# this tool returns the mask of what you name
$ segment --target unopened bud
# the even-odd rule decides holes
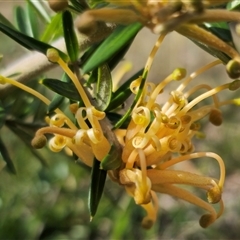
[[[77,18],[75,23],[76,27],[80,33],[82,33],[88,36],[89,36],[95,33],[97,29],[98,24],[94,17],[88,12],[86,12],[82,14]]]
[[[187,71],[186,73],[186,69],[182,68],[178,68],[174,70],[172,74],[172,77],[173,79],[178,81],[179,80],[183,79],[186,75]]]
[[[227,63],[226,68],[228,74],[230,78],[235,79],[240,77],[240,62],[233,59],[234,60],[231,60]]]
[[[154,222],[153,219],[149,218],[150,217],[146,217],[142,220],[141,225],[144,229],[149,229],[153,226]]]
[[[74,104],[70,104],[69,107],[70,111],[74,114],[76,114],[76,113],[79,108],[79,107],[78,103],[72,103]]]
[[[213,108],[215,109],[212,109],[209,115],[209,120],[212,124],[216,126],[220,126],[222,123],[223,122],[222,113],[219,109]]]
[[[59,54],[57,50],[53,48],[49,48],[47,51],[46,55],[49,61],[54,62],[52,63],[57,63],[60,57],[59,58]]]
[[[240,80],[236,80],[232,82],[229,84],[229,90],[233,91],[237,90],[240,86]]]
[[[210,225],[216,220],[215,217],[210,214],[206,214],[204,215],[200,218],[199,223],[202,228],[206,228]]]
[[[35,149],[40,149],[42,148],[46,145],[47,141],[47,137],[46,139],[45,135],[38,135],[40,136],[36,136],[32,139],[31,144]]]
[[[68,0],[48,0],[49,5],[50,7],[53,11],[58,12],[65,10],[68,6]]]

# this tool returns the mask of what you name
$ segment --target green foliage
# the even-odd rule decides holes
[[[110,70],[107,64],[105,64],[103,65],[98,67],[98,73],[96,90],[96,94],[95,94],[97,106],[99,110],[104,111],[107,109],[111,101],[112,93],[112,79]]]
[[[173,231],[168,236],[178,237],[176,228],[184,230],[184,225],[188,220],[184,212],[174,208],[171,213],[171,225],[161,219],[161,226],[157,226],[147,233],[137,227],[143,214],[138,208],[123,195],[123,190],[106,181],[107,171],[118,169],[121,165],[121,161],[118,157],[116,146],[112,145],[110,151],[101,162],[94,160],[91,177],[89,177],[90,169],[62,152],[55,156],[45,148],[41,152],[32,148],[31,141],[36,131],[40,128],[45,126],[44,117],[53,113],[56,108],[66,109],[70,103],[76,102],[82,106],[82,100],[75,86],[65,74],[61,77],[55,76],[53,78],[41,73],[37,79],[31,79],[30,86],[42,93],[46,93],[46,87],[53,92],[47,94],[52,99],[49,106],[45,106],[39,101],[28,95],[16,90],[5,99],[0,101],[0,155],[6,164],[7,172],[3,170],[0,175],[0,239],[100,239],[152,239],[161,235],[167,234],[163,227],[167,227]],[[87,9],[88,5],[92,8],[104,6],[107,2],[101,1],[83,1],[71,0],[68,10],[55,14],[51,12],[42,1],[27,0],[24,6],[15,6],[15,25],[0,13],[0,31],[25,48],[45,54],[49,48],[53,48],[52,42],[62,36],[66,44],[67,54],[56,48],[64,62],[70,60],[70,67],[76,75],[81,74],[88,79],[84,84],[91,94],[92,100],[98,109],[105,112],[107,117],[113,125],[113,129],[126,128],[132,111],[141,96],[148,73],[143,67],[124,82],[113,92],[112,70],[117,66],[131,46],[135,37],[142,28],[142,24],[138,23],[117,26],[113,32],[102,40],[89,46],[86,51],[80,52],[74,25],[75,14],[80,13]],[[204,27],[224,41],[232,44],[231,33],[226,22],[204,23]],[[139,90],[129,108],[122,114],[117,111],[131,95],[130,84],[138,78],[142,79]],[[212,55],[227,63],[230,58],[223,53],[197,41],[193,41],[199,46]],[[238,10],[240,6],[239,1],[231,1],[226,7],[231,10]],[[87,198],[91,218],[95,216],[92,223],[89,223],[89,214],[86,210]],[[212,230],[215,234],[222,227],[222,223]],[[225,152],[230,152],[230,146],[224,146]],[[18,169],[17,177],[8,175],[7,171],[16,175]],[[110,190],[104,189],[105,185],[110,186]],[[67,112],[70,119],[73,113]],[[40,89],[38,82],[44,85]],[[163,216],[168,220],[163,209]],[[189,214],[194,214],[193,209]],[[179,216],[173,216],[178,212]],[[211,236],[207,232],[205,236]],[[10,61],[16,60],[11,57]],[[199,236],[203,235],[202,231]]]
[[[15,16],[16,20],[15,21],[19,31],[22,33],[31,37],[36,37],[37,34],[36,33],[34,34],[33,26],[37,26],[36,19],[37,18],[33,18],[34,9],[29,9],[28,7],[28,11],[25,11],[22,7],[18,6],[15,9]],[[31,7],[32,6],[28,4],[28,6],[29,6]]]
[[[126,101],[130,96],[132,93],[130,89],[130,85],[133,80],[137,79],[142,75],[143,71],[143,69],[140,70],[132,76],[124,83],[112,94],[112,98],[110,104],[107,109],[107,111],[110,111],[115,109],[122,105],[122,103]]]
[[[123,48],[130,42],[131,42],[138,32],[142,27],[142,25],[138,23],[127,26],[118,26],[112,34],[101,44],[91,56],[84,64],[82,69],[84,73],[87,73],[93,70],[97,67],[106,62],[115,55],[122,51]]]
[[[106,157],[102,160],[100,165],[100,169],[102,169],[107,171],[108,170],[113,170],[118,169],[121,165],[121,159],[119,157],[116,147],[113,145],[112,145],[110,150]]]
[[[55,48],[50,45],[43,42],[37,40],[13,29],[12,29],[5,25],[1,23],[0,24],[0,30],[21,45],[30,50],[35,50],[40,52],[44,54],[46,54],[47,50],[50,48]],[[68,60],[68,57],[64,53],[59,50],[56,49],[64,60]]]
[[[97,211],[100,200],[103,193],[105,182],[106,181],[107,171],[103,169],[100,169],[100,162],[96,159],[94,159],[94,161],[91,173],[91,185],[89,191],[89,200],[88,205],[91,218],[92,219],[95,215]]]
[[[240,8],[240,4],[238,0],[232,0],[234,1],[230,1],[227,5],[227,9],[230,10],[239,10]]]
[[[50,42],[55,39],[61,36],[63,32],[62,25],[62,13],[57,13],[56,15],[51,18],[51,22],[46,26],[42,35],[41,40],[43,42]]]
[[[75,101],[80,101],[81,99],[81,98],[75,87],[75,85],[71,82],[65,82],[55,79],[46,78],[42,80],[41,79],[41,83],[53,91],[57,93],[62,96]]]
[[[6,147],[1,138],[0,139],[0,152],[2,156],[4,161],[6,162],[7,166],[8,169],[11,173],[16,174],[16,169],[12,160],[10,156]]]
[[[141,96],[143,90],[144,84],[145,84],[148,73],[147,71],[144,71],[142,75],[142,76],[138,77],[141,79],[141,83],[139,87],[139,89],[136,95],[135,96],[133,101],[131,105],[124,115],[123,116],[114,126],[114,128],[120,128],[129,117],[131,113]]]
[[[73,22],[73,19],[71,13],[68,11],[64,11],[62,15],[63,28],[64,36],[65,41],[68,54],[71,62],[74,62],[78,60],[79,54],[79,48],[76,34],[75,33]]]

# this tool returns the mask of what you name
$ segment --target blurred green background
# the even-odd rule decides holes
[[[107,179],[105,191],[97,213],[92,222],[89,222],[89,215],[87,205],[87,201],[90,178],[90,170],[77,163],[64,153],[52,153],[46,149],[38,151],[47,162],[48,167],[44,167],[20,139],[5,126],[0,133],[5,145],[10,149],[10,155],[16,166],[18,174],[15,176],[8,173],[4,167],[4,162],[0,159],[0,186],[0,240],[23,239],[44,239],[48,240],[69,239],[169,239],[239,239],[240,213],[240,197],[238,193],[240,189],[240,170],[239,147],[240,137],[239,122],[240,118],[239,109],[234,106],[223,107],[224,123],[221,127],[214,127],[206,121],[203,125],[203,131],[208,134],[204,140],[196,140],[196,149],[202,151],[212,151],[222,156],[225,161],[227,172],[226,182],[223,197],[225,208],[223,216],[207,229],[202,229],[197,222],[204,211],[189,204],[165,195],[159,195],[160,211],[158,220],[152,229],[147,231],[143,230],[140,225],[144,213],[125,192],[121,187]],[[158,53],[149,77],[150,81],[159,82],[176,67],[186,67],[189,73],[214,59],[187,39],[175,33],[171,33],[164,42]],[[132,72],[127,74],[125,79],[145,64],[148,55],[157,37],[148,30],[144,29],[137,37],[125,58],[133,63]],[[8,113],[8,120],[11,125],[11,116],[19,110],[18,102],[25,103],[20,106],[25,109],[26,114],[32,107],[39,107],[38,119],[44,119],[45,108],[38,101],[20,91],[17,91],[5,101],[14,102],[13,106]],[[0,71],[27,52],[14,42],[0,33],[0,52],[4,57],[0,64]],[[191,169],[196,172],[200,172],[205,175],[218,176],[218,165],[210,159],[205,159],[181,164],[181,169]],[[224,69],[221,65],[194,80],[211,83],[212,87],[217,83],[229,81]],[[0,11],[13,22],[13,5],[24,3],[17,1],[0,1]],[[220,96],[224,99],[238,97],[238,92],[229,94],[225,92]],[[48,73],[49,76],[60,76],[59,72],[55,70]],[[41,125],[42,121],[37,121],[35,125]],[[32,127],[33,132],[37,126]],[[167,95],[163,95],[163,101]]]

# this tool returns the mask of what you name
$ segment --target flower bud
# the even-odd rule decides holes
[[[230,78],[235,79],[239,77],[240,77],[240,62],[237,61],[233,59],[234,60],[231,60],[227,63],[226,68],[228,74]]]
[[[202,228],[206,228],[210,225],[216,220],[214,216],[210,214],[206,214],[204,215],[200,218],[199,223]]]
[[[32,139],[31,144],[35,149],[40,149],[42,148],[46,145],[47,141],[47,137],[46,139],[45,135],[40,135],[36,136]]]
[[[187,72],[186,69],[182,68],[178,68],[174,70],[172,74],[172,77],[173,79],[179,81],[177,80],[181,80],[185,77]]]
[[[240,80],[236,80],[232,82],[229,84],[229,89],[230,91],[234,91],[238,89],[240,86]]]
[[[46,55],[49,61],[50,61],[54,63],[58,62],[59,58],[60,58],[59,55],[59,54],[57,50],[53,48],[49,48],[47,51]]]
[[[141,225],[144,229],[149,229],[153,226],[154,222],[151,218],[147,217],[146,217],[142,220]]]
[[[74,114],[76,114],[76,113],[79,108],[79,107],[78,103],[72,103],[74,104],[70,104],[69,107],[70,111]]]
[[[216,126],[220,126],[221,125],[223,120],[222,116],[222,112],[218,109],[214,108],[215,109],[212,109],[209,115],[209,120],[212,124]]]
[[[96,32],[98,24],[94,17],[89,13],[87,12],[85,12],[77,18],[75,23],[76,27],[80,33],[82,33],[88,36],[90,36],[94,34]]]
[[[68,6],[68,0],[48,0],[49,5],[50,7],[53,11],[58,12],[65,10]]]

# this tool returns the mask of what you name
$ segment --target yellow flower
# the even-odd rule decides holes
[[[50,61],[57,62],[72,80],[80,94],[84,103],[85,107],[80,107],[75,110],[75,118],[79,126],[77,126],[59,109],[55,109],[56,115],[46,119],[49,126],[41,128],[36,132],[35,137],[32,141],[33,148],[42,148],[47,142],[45,134],[51,134],[55,136],[49,141],[49,146],[52,151],[57,152],[61,151],[63,148],[67,147],[71,149],[79,158],[82,161],[88,166],[92,166],[93,160],[94,157],[100,161],[106,156],[110,149],[110,144],[104,135],[101,127],[99,121],[105,117],[105,113],[97,110],[90,102],[86,94],[77,78],[69,68],[67,64],[59,57],[58,52],[54,49],[49,49],[47,55]],[[37,97],[49,106],[50,100],[36,91],[22,84],[11,79],[0,76],[0,81],[2,84],[9,83],[16,86]]]
[[[205,228],[215,221],[223,213],[223,203],[221,199],[225,176],[225,167],[222,158],[216,154],[211,152],[196,152],[192,141],[194,137],[201,135],[199,121],[204,117],[209,116],[209,121],[213,124],[219,126],[222,122],[222,115],[219,108],[223,105],[231,103],[238,105],[238,100],[233,100],[221,102],[216,95],[223,90],[236,90],[240,85],[240,81],[238,80],[213,88],[206,84],[200,84],[187,90],[188,84],[200,74],[216,65],[220,64],[221,60],[216,60],[194,72],[187,77],[184,69],[177,69],[157,85],[147,82],[144,86],[140,100],[136,105],[132,113],[130,122],[127,129],[116,130],[116,133],[123,147],[122,160],[126,166],[119,172],[119,182],[125,187],[127,192],[133,197],[136,203],[141,206],[147,211],[147,215],[143,220],[142,225],[146,228],[150,228],[156,220],[157,215],[158,203],[156,193],[165,193],[196,205],[210,212],[202,216],[200,220],[200,225]],[[185,169],[182,171],[169,168],[180,162],[206,157],[212,158],[218,162],[220,170],[220,175],[219,179],[199,175],[190,172]],[[181,81],[182,81],[176,89],[170,92],[170,96],[163,104],[157,103],[157,98],[171,81]],[[207,196],[206,202],[192,193],[175,185],[188,185],[206,190]],[[159,39],[150,55],[144,72],[148,72],[151,66],[152,59],[164,36]],[[141,78],[132,82],[130,88],[135,95],[139,90],[141,82]],[[202,101],[212,96],[213,103],[208,105],[198,106]],[[204,90],[206,91],[190,101],[194,93],[196,94],[198,90]],[[211,204],[220,203],[220,209],[218,214]]]
[[[213,88],[206,84],[200,84],[187,90],[189,83],[205,71],[221,63],[221,61],[217,60],[203,67],[186,77],[186,70],[181,68],[175,70],[157,85],[149,82],[142,84],[150,70],[155,55],[165,35],[161,35],[156,43],[147,61],[143,76],[133,81],[130,87],[134,94],[142,93],[131,114],[131,119],[127,129],[116,129],[114,133],[123,147],[122,156],[122,163],[119,169],[109,171],[109,176],[125,187],[126,191],[132,196],[135,202],[146,210],[147,214],[142,223],[143,227],[150,228],[157,219],[158,209],[158,202],[157,193],[165,193],[199,206],[209,212],[200,218],[200,226],[206,227],[213,223],[223,212],[223,203],[221,199],[225,177],[225,167],[222,158],[213,152],[198,152],[194,150],[193,137],[201,136],[199,120],[209,115],[209,121],[218,126],[222,123],[222,118],[220,107],[227,104],[234,104],[239,105],[239,99],[224,101],[219,100],[217,94],[224,90],[237,90],[240,86],[240,81],[235,81]],[[109,153],[112,142],[108,139],[99,122],[106,117],[104,112],[99,111],[93,106],[78,79],[54,49],[50,49],[47,54],[50,61],[58,63],[71,79],[75,85],[84,103],[84,107],[80,107],[76,104],[70,106],[77,124],[73,123],[59,108],[55,110],[55,115],[46,119],[48,126],[42,128],[37,131],[31,145],[37,148],[43,147],[47,141],[45,134],[53,135],[49,142],[50,149],[55,152],[60,151],[66,147],[71,149],[86,165],[92,166],[94,157],[100,161]],[[218,162],[220,170],[220,178],[208,177],[192,173],[186,170],[176,170],[171,167],[181,162],[205,157],[212,158]],[[14,80],[0,76],[0,83],[10,83],[37,97],[49,106],[50,100],[36,91]],[[178,87],[170,92],[169,97],[165,102],[161,103],[157,101],[158,96],[166,90],[166,86],[173,81],[181,81]],[[204,200],[177,185],[188,185],[205,190],[208,198]],[[202,101],[211,96],[213,104],[198,106]],[[189,101],[199,90],[205,90],[205,92]],[[220,203],[220,209],[217,213],[212,204]]]

